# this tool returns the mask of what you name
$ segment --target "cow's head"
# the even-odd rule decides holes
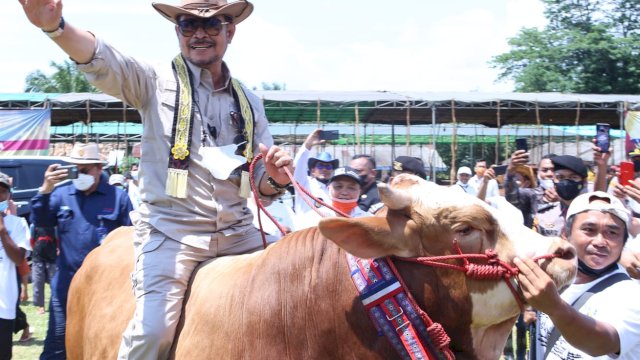
[[[458,243],[463,253],[483,254],[487,249],[495,249],[500,259],[511,263],[515,256],[526,258],[552,253],[558,256],[550,260],[542,260],[538,263],[551,277],[559,288],[568,285],[574,278],[576,271],[575,249],[562,239],[544,237],[525,227],[507,213],[502,213],[475,197],[447,187],[442,187],[414,176],[404,174],[395,178],[390,185],[380,184],[378,188],[381,198],[386,206],[376,217],[351,219],[343,218],[327,218],[320,221],[319,228],[323,235],[351,254],[363,258],[371,258],[387,256],[411,257],[435,256],[452,254],[454,239]],[[466,279],[466,284],[472,304],[471,323],[474,346],[480,341],[503,341],[520,309],[517,302],[504,281],[488,281]],[[484,354],[480,357],[494,358],[493,354]]]

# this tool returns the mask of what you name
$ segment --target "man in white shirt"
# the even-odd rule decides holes
[[[469,194],[476,196],[477,194],[476,189],[469,183],[472,174],[470,168],[466,166],[461,166],[457,171],[457,181],[453,188],[461,190]]]
[[[469,180],[469,184],[475,189],[476,194],[480,193],[480,188],[483,182],[488,181],[486,191],[486,196],[482,199],[500,196],[498,183],[495,179],[491,179],[487,180],[485,174],[488,168],[486,160],[480,159],[476,161],[474,169],[475,175]]]
[[[306,189],[314,196],[326,202],[330,200],[328,185],[334,171],[339,165],[339,160],[334,158],[327,152],[321,152],[314,156],[310,156],[312,147],[325,143],[325,140],[321,140],[320,135],[323,129],[317,129],[310,133],[297,152],[294,159],[294,178],[302,188]],[[300,194],[296,189],[295,196],[295,202],[294,209],[296,218],[302,219],[310,213],[315,211],[303,200],[308,197],[304,194]],[[314,206],[314,200],[309,199]],[[297,225],[295,230],[301,229]]]
[[[536,262],[530,259],[513,260],[520,272],[518,278],[523,294],[530,305],[541,312],[539,318],[539,333],[536,340],[537,359],[640,359],[640,285],[635,281],[630,281],[628,276],[617,264],[628,236],[629,212],[618,198],[604,192],[597,191],[580,195],[573,200],[568,208],[565,230],[568,240],[575,248],[578,260],[578,272],[574,283],[560,294],[553,283]],[[566,257],[571,254],[559,254]]]
[[[27,250],[31,250],[29,243],[29,229],[25,219],[14,215],[5,214],[11,195],[11,180],[5,173],[0,173],[0,359],[12,359],[12,343],[14,323],[16,315],[16,306],[18,299],[18,287],[16,267],[24,258]]]

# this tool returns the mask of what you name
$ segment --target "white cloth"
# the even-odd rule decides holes
[[[485,198],[500,196],[499,187],[497,181],[494,179],[492,179],[488,182],[487,187],[486,194]],[[476,195],[479,191],[479,188],[483,181],[483,177],[479,177],[475,175],[469,179],[468,184],[474,188]]]
[[[18,289],[16,269],[17,265],[9,258],[1,241],[0,243],[0,318],[8,320],[15,319],[16,313],[16,305],[18,298]],[[30,234],[28,225],[24,218],[12,215],[6,215],[3,220],[6,228],[10,237],[17,246],[28,251],[31,250],[29,242]]]
[[[295,215],[292,209],[279,200],[275,200],[270,205],[266,207],[266,210],[274,217],[277,222],[290,231],[294,229],[294,221]],[[282,238],[283,236],[274,222],[264,213],[260,213],[260,219],[262,224],[262,228],[266,236],[267,242],[270,243],[274,242]],[[253,224],[256,229],[260,230],[260,224],[258,220],[258,210],[253,195],[248,200],[247,205],[254,215]]]
[[[621,281],[595,294],[581,307],[579,311],[599,321],[606,322],[615,328],[620,338],[620,356],[612,355],[608,356],[592,357],[576,349],[565,341],[563,337],[559,338],[547,359],[616,359],[621,360],[640,359],[640,285],[635,281]],[[539,331],[537,344],[537,359],[542,359],[546,350],[546,344],[553,328],[550,318],[545,313],[540,313],[539,320]],[[584,284],[574,284],[568,287],[561,295],[562,299],[569,304],[573,303],[580,296],[594,285],[606,277]],[[613,273],[624,272],[621,268]]]
[[[306,189],[314,196],[321,199],[326,202],[329,202],[330,197],[329,195],[328,184],[325,184],[308,175],[308,160],[310,156],[310,150],[303,146],[301,146],[294,158],[294,179],[301,187]],[[295,203],[294,210],[297,217],[302,218],[309,213],[315,213],[302,198],[309,198],[304,194],[300,194],[296,188],[295,193]],[[315,201],[311,200],[312,204]]]

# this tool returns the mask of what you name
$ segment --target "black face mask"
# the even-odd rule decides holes
[[[361,184],[362,184],[362,186],[366,185],[368,182],[368,174],[364,174],[366,175],[361,175],[359,176]]]
[[[559,197],[567,201],[572,200],[578,196],[583,187],[583,183],[574,181],[569,179],[565,179],[555,183],[555,187]]]
[[[616,261],[609,265],[601,269],[594,269],[589,267],[585,263],[578,259],[578,271],[592,278],[598,278],[613,271],[617,269],[617,261]]]
[[[640,172],[640,159],[636,160],[633,160],[634,167],[634,171],[636,172]]]

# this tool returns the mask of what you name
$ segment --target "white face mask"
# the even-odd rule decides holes
[[[137,181],[138,179],[138,172],[137,170],[135,171],[131,171],[130,174],[133,180]]]
[[[538,179],[541,187],[546,190],[554,187],[554,183],[552,179]]]
[[[85,191],[91,187],[95,182],[95,178],[91,175],[85,174],[79,174],[77,179],[72,180],[73,184],[77,189],[81,191]]]
[[[5,201],[0,202],[0,213],[2,213],[7,209],[9,204],[8,201],[9,200],[5,200]]]

